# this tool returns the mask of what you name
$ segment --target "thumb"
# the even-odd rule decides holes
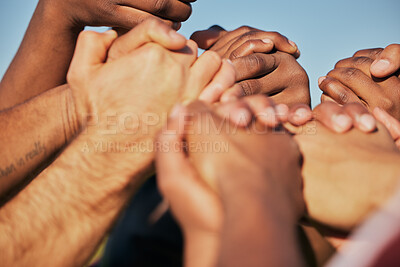
[[[73,59],[71,63],[71,68],[75,67],[78,68],[91,66],[99,64],[104,63],[107,57],[107,53],[112,44],[117,37],[117,32],[110,30],[103,33],[99,33],[91,31],[85,31],[80,34],[77,43]]]
[[[378,107],[377,107],[373,110],[373,114],[378,121],[380,122],[387,128],[396,144],[397,144],[400,139],[400,122],[385,111],[382,109]]]
[[[199,48],[207,50],[213,46],[226,32],[226,30],[221,27],[217,25],[211,26],[208,30],[198,31],[192,34],[190,38],[198,44]]]
[[[370,70],[372,75],[378,78],[383,78],[391,75],[398,71],[400,68],[400,44],[393,44],[388,46],[381,52],[381,53],[377,59],[372,63]]]

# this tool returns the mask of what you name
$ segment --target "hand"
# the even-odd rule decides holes
[[[392,44],[383,49],[379,48],[375,49],[369,49],[358,51],[353,57],[368,57],[374,60],[370,68],[370,71],[373,76],[377,78],[384,78],[394,74],[400,70],[400,44]]]
[[[185,241],[184,266],[215,266],[217,261],[220,241],[220,234],[223,218],[222,204],[219,197],[214,190],[209,187],[199,175],[184,151],[183,142],[184,134],[183,129],[180,123],[185,113],[185,109],[180,106],[176,106],[171,114],[167,124],[168,125],[159,136],[157,142],[161,148],[157,152],[156,156],[157,180],[160,191],[168,203],[182,230]]]
[[[50,12],[56,19],[65,18],[71,27],[75,27],[82,28],[86,26],[98,26],[121,27],[129,30],[149,18],[162,18],[167,23],[176,29],[180,29],[180,23],[188,19],[191,14],[191,3],[196,0],[165,0],[161,1],[155,0],[149,0],[145,1],[139,0],[67,0],[63,1],[49,0],[40,0],[40,5]]]
[[[304,179],[304,193],[309,217],[320,224],[335,229],[348,232],[358,225],[373,211],[387,200],[398,183],[398,167],[399,153],[391,137],[385,128],[379,123],[376,132],[365,134],[355,129],[345,134],[336,134],[319,123],[310,122],[301,133],[295,136],[304,157],[303,175]]]
[[[376,119],[386,127],[390,133],[394,141],[399,149],[400,149],[400,122],[385,111],[377,107],[377,108],[374,109],[373,113]]]
[[[200,48],[207,49],[215,51],[223,57],[232,60],[237,73],[236,78],[238,85],[226,92],[221,96],[221,101],[228,101],[246,95],[256,94],[260,93],[268,95],[273,95],[274,100],[278,103],[286,103],[291,105],[295,103],[301,103],[310,104],[310,99],[307,75],[294,58],[300,55],[297,45],[290,41],[285,37],[275,32],[266,32],[248,27],[243,27],[231,32],[227,32],[219,26],[215,26],[207,30],[194,33],[191,38],[197,42]],[[272,53],[274,49],[281,52]]]
[[[388,112],[393,116],[398,119],[400,118],[400,104],[396,100],[399,96],[400,82],[399,73],[395,73],[383,78],[378,78],[372,75],[371,71],[376,69],[377,60],[381,57],[386,57],[389,53],[394,54],[390,45],[383,53],[382,50],[365,50],[357,52],[354,57],[342,60],[337,63],[334,69],[325,77],[319,78],[319,86],[324,93],[321,98],[322,101],[333,101],[341,104],[352,103],[350,102],[362,103],[372,112],[375,107],[379,107]],[[387,68],[390,73],[394,67],[391,66]]]

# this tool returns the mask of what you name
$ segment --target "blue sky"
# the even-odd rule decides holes
[[[332,1],[316,0],[301,1],[297,0],[276,1],[258,0],[237,1],[229,0],[199,0],[193,4],[194,10],[192,17],[183,26],[181,33],[188,37],[196,30],[207,28],[212,25],[218,24],[228,29],[234,29],[242,25],[247,25],[268,31],[279,31],[297,43],[303,55],[299,60],[310,76],[313,105],[319,103],[320,93],[317,84],[318,77],[325,75],[334,65],[339,60],[350,56],[356,51],[364,48],[383,47],[391,43],[400,43],[400,0],[336,0]],[[0,32],[1,36],[0,49],[0,76],[2,77],[17,50],[38,0],[1,0],[0,5]]]

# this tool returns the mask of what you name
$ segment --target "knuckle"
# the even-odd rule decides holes
[[[342,74],[345,79],[350,80],[355,79],[359,73],[360,71],[358,69],[352,68],[346,68],[342,70]]]
[[[235,31],[242,34],[246,33],[255,29],[251,28],[253,27],[248,26],[244,25],[246,26],[242,26],[240,27],[236,30]]]
[[[386,50],[391,50],[397,53],[400,53],[400,44],[392,44],[388,45],[385,49]]]
[[[342,89],[340,91],[339,89],[338,96],[338,100],[341,102],[339,103],[345,104],[349,102],[349,95],[347,91]]]
[[[353,61],[354,66],[356,67],[360,67],[366,65],[370,65],[372,64],[372,60],[370,58],[366,57],[356,57],[352,59]]]
[[[222,59],[221,57],[217,52],[213,51],[208,51],[206,52],[209,59],[207,60],[210,60],[213,64],[217,65],[221,65],[222,63]]]
[[[250,81],[244,81],[240,83],[241,89],[242,87],[243,95],[245,96],[249,96],[254,94],[254,90],[252,85]]]
[[[254,70],[254,72],[258,72],[262,71],[262,70],[265,65],[265,59],[257,54],[250,54],[246,59],[244,63],[245,63],[245,68],[249,70]]]
[[[395,106],[395,102],[391,99],[385,96],[381,96],[379,99],[380,103],[379,107],[380,105],[384,110],[389,111],[389,112],[394,110]]]
[[[170,7],[170,1],[168,0],[154,0],[153,10],[156,14],[160,14],[164,15],[169,11]]]

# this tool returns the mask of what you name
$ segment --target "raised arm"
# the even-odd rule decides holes
[[[85,26],[111,26],[131,29],[148,18],[163,17],[165,23],[176,28],[180,28],[180,23],[190,17],[191,9],[190,0],[180,1],[176,0],[158,1],[143,1],[135,0],[125,1],[103,0],[99,1],[89,0],[67,0],[63,1],[49,0],[40,0],[31,21],[19,50],[0,84],[0,110],[19,104],[49,89],[62,85],[66,82],[66,76],[78,36]]]

